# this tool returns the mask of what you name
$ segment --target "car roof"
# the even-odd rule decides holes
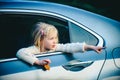
[[[18,1],[14,0],[10,1],[6,0],[1,2],[0,3],[0,9],[18,9],[27,10],[46,11],[61,15],[71,19],[79,23],[81,23],[86,26],[91,26],[92,29],[96,29],[94,27],[95,24],[96,26],[97,24],[99,28],[99,25],[99,24],[94,21],[103,22],[115,23],[119,24],[119,22],[115,20],[111,19],[101,15],[97,14],[81,9],[76,8],[71,6],[61,4],[48,2],[40,1],[23,1],[19,0],[21,1],[17,0]],[[93,24],[90,23],[94,23],[94,24],[93,26]]]
[[[68,17],[77,19],[78,22],[80,18],[80,21],[83,17],[85,19],[85,16],[89,17],[87,16],[93,16],[91,15],[99,17],[97,16],[102,16],[97,14],[81,9],[80,9],[73,7],[69,6],[56,3],[47,2],[39,1],[28,1],[16,0],[18,1],[14,0],[10,1],[6,0],[4,2],[3,0],[1,4],[0,2],[0,8],[16,9],[22,9],[37,10],[41,10],[48,11],[61,14]],[[84,17],[80,16],[80,15],[84,15]]]

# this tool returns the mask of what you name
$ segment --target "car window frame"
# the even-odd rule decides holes
[[[1,9],[0,11],[2,15],[3,12],[3,14],[7,13],[5,14],[10,13],[8,14],[12,13],[16,14],[14,13],[18,14],[17,13],[21,14],[19,13],[24,14],[30,14],[34,15],[32,14],[39,15],[50,15],[50,16],[59,18],[63,20],[67,20],[68,22],[68,27],[70,22],[71,22],[80,27],[87,31],[98,38],[98,42],[97,46],[103,46],[104,45],[104,41],[102,37],[95,32],[90,29],[82,24],[72,19],[68,18],[68,17],[57,13],[51,12],[41,10],[37,11],[39,10],[33,10],[19,9]],[[36,55],[36,57],[47,56],[56,55],[64,53],[62,52],[50,52],[50,54],[42,54]],[[10,58],[6,59],[0,60],[0,62],[13,60],[17,60],[17,58]]]

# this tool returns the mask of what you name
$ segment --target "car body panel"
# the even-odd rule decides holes
[[[2,80],[11,80],[15,79],[16,80],[20,79],[24,79],[35,80],[33,79],[40,80],[47,80],[45,79],[53,80],[57,80],[55,79],[59,80],[63,79],[61,80],[77,80],[81,79],[86,80],[97,80],[97,77],[99,73],[98,73],[102,66],[100,65],[104,62],[101,60],[97,61],[95,61],[92,65],[80,71],[76,72],[72,72],[68,70],[67,72],[62,66],[60,66],[52,67],[50,70],[46,71],[44,71],[40,69],[27,71],[14,74],[6,75],[1,77]],[[106,67],[105,72],[103,75],[107,75],[109,73],[109,69],[110,69],[115,72],[111,73],[111,76],[113,76],[109,79],[119,80],[120,74],[118,68],[117,68],[113,65],[111,65],[111,62],[113,62],[112,60],[108,60],[106,64],[105,62],[105,64],[109,65],[107,66],[111,68],[107,69]],[[116,71],[118,72],[118,76],[114,76],[114,75]],[[106,78],[100,78],[100,80],[102,79],[106,80],[110,80]],[[120,62],[120,59],[116,59],[119,60]],[[93,68],[96,67],[96,69]],[[112,66],[109,66],[110,65]],[[86,75],[83,75],[84,74]]]
[[[67,72],[62,66],[60,66],[52,67],[50,70],[46,71],[44,71],[40,69],[28,71],[18,73],[14,74],[6,75],[1,77],[2,80],[11,80],[16,79],[16,80],[20,79],[24,79],[35,80],[33,79],[40,80],[44,80],[48,79],[51,80],[57,80],[55,79],[59,80],[63,79],[61,80],[77,80],[81,79],[86,80],[96,80],[99,73],[99,71],[101,68],[102,61],[97,61],[99,62],[92,63],[94,64],[78,72],[72,72],[68,70]],[[96,66],[96,69],[94,69],[94,66]],[[90,77],[92,76],[97,76],[95,77]],[[81,74],[86,74],[84,75]],[[26,76],[23,76],[24,75]]]

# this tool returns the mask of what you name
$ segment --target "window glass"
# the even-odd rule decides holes
[[[0,52],[1,54],[0,59],[3,59],[16,57],[16,52],[21,48],[30,46],[32,42],[31,33],[32,28],[35,23],[40,22],[40,21],[49,23],[54,25],[58,28],[59,32],[59,39],[60,37],[59,41],[60,43],[64,43],[69,42],[69,35],[67,22],[58,18],[54,17],[50,17],[45,15],[44,16],[40,15],[35,15],[31,14],[33,15],[27,14],[12,14],[6,13],[8,14],[0,14],[0,27],[1,25],[0,34],[0,38],[1,36],[0,43]]]
[[[71,42],[84,42],[88,44],[95,45],[97,44],[97,38],[93,35],[87,31],[80,27],[72,23],[70,23],[70,38]]]

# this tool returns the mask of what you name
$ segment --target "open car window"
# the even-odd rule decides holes
[[[66,43],[70,42],[69,33],[68,25],[67,21],[61,19],[53,16],[46,15],[42,15],[26,14],[12,13],[8,13],[6,14],[0,14],[0,24],[2,28],[0,30],[0,37],[1,35],[0,43],[1,47],[0,45],[0,52],[2,56],[0,56],[0,59],[4,59],[16,57],[16,52],[21,48],[30,46],[32,42],[31,31],[33,27],[34,24],[38,22],[46,22],[53,25],[58,29],[59,33],[59,42],[62,43]]]

